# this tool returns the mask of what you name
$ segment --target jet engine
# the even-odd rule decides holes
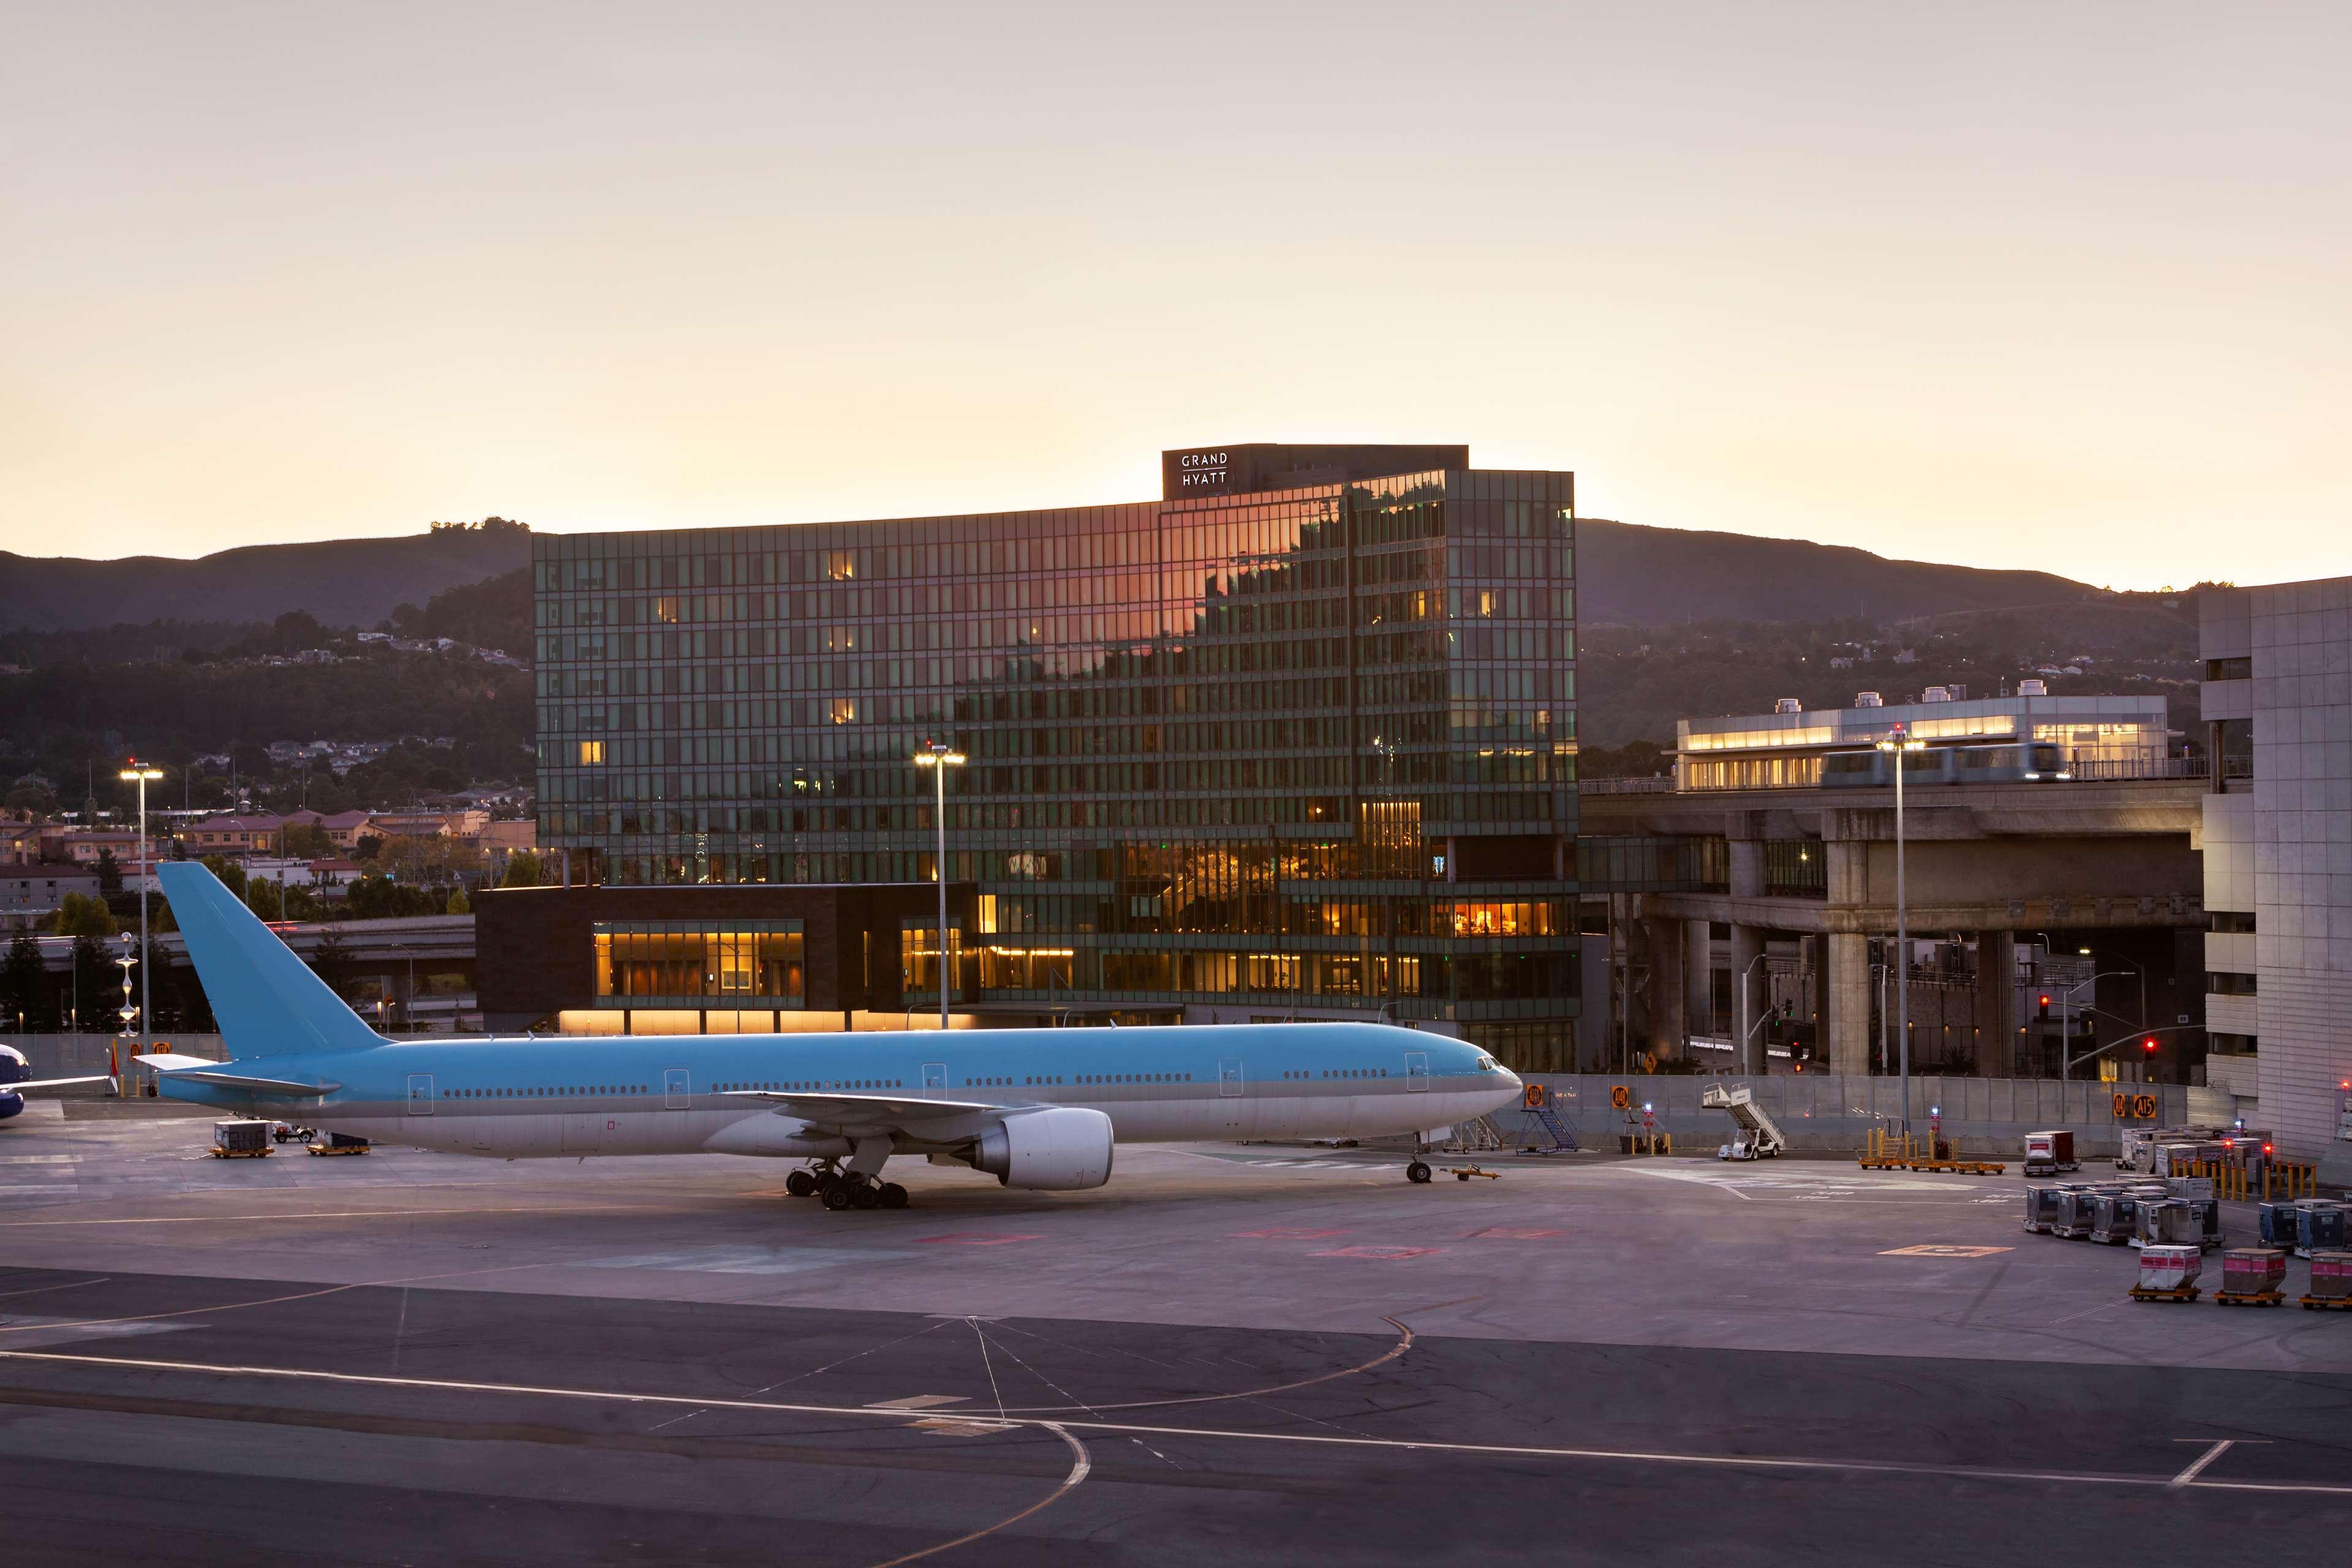
[[[996,1175],[1003,1186],[1044,1190],[1079,1190],[1101,1186],[1109,1180],[1113,1160],[1113,1128],[1109,1117],[1092,1109],[1065,1107],[1009,1116],[980,1135],[968,1158],[974,1168]]]

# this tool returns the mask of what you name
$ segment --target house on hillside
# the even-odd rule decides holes
[[[191,859],[212,855],[225,855],[238,858],[276,853],[281,845],[284,819],[273,815],[224,815],[204,819],[174,835]]]

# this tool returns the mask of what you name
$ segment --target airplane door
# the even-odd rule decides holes
[[[1239,1058],[1221,1058],[1218,1067],[1220,1096],[1227,1098],[1239,1097],[1244,1093],[1243,1061]]]
[[[943,1063],[926,1063],[921,1066],[922,1080],[922,1091],[927,1097],[943,1098],[946,1090],[946,1069]]]
[[[1427,1053],[1419,1051],[1404,1053],[1408,1092],[1425,1092],[1429,1086],[1429,1073]]]
[[[672,1068],[664,1070],[664,1098],[665,1109],[680,1110],[689,1108],[691,1096],[688,1068]]]
[[[410,1115],[430,1115],[434,1113],[435,1084],[433,1076],[428,1074],[414,1074],[407,1077],[406,1113]]]

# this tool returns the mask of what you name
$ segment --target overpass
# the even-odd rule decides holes
[[[1580,830],[1584,835],[1721,840],[1718,881],[1702,889],[1628,894],[1611,934],[1625,958],[1639,1043],[1660,1055],[1681,1053],[1690,1037],[1712,1032],[1718,966],[1748,993],[1750,1021],[1772,1003],[1759,961],[1771,942],[1797,944],[1798,1016],[1811,1020],[1828,1071],[1868,1072],[1873,1032],[1872,941],[1895,932],[1895,805],[1891,788],[1674,789],[1668,780],[1622,787],[1604,781],[1580,790]],[[2014,1070],[2016,934],[2046,932],[2052,943],[2111,949],[2138,971],[2138,1022],[2169,1026],[2203,984],[2181,985],[2175,933],[2205,930],[2200,862],[2202,779],[2136,778],[1910,787],[1905,795],[1908,930],[1915,938],[1960,938],[1975,946],[1975,1000],[1967,1045],[1979,1074],[2005,1077]],[[1727,928],[1728,953],[1716,963],[1713,927]],[[2084,996],[2095,1008],[2119,997],[2115,988]],[[2151,1011],[2150,982],[2166,1010]]]

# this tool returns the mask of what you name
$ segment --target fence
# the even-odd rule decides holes
[[[1699,1098],[1706,1087],[1747,1087],[1798,1152],[1853,1152],[1863,1148],[1871,1131],[1903,1119],[1900,1079],[1805,1073],[1760,1077],[1655,1075],[1533,1075],[1552,1092],[1556,1111],[1588,1146],[1612,1147],[1630,1120],[1638,1131],[1646,1102],[1656,1123],[1686,1149],[1710,1151],[1728,1139],[1732,1125],[1724,1112],[1701,1108]],[[2120,1149],[2120,1130],[2128,1125],[2176,1125],[2188,1120],[2187,1088],[2177,1085],[2132,1085],[2134,1095],[2154,1097],[2156,1116],[2129,1121],[2116,1118],[2114,1086],[2096,1082],[1914,1076],[1910,1081],[1912,1131],[1925,1136],[1934,1110],[1940,1110],[1940,1132],[1958,1154],[1988,1158],[2017,1158],[2026,1131],[2062,1128],[2074,1130],[2079,1155],[2111,1156]],[[1612,1107],[1612,1089],[1622,1086],[1631,1110]],[[1507,1111],[1496,1114],[1513,1132]]]

